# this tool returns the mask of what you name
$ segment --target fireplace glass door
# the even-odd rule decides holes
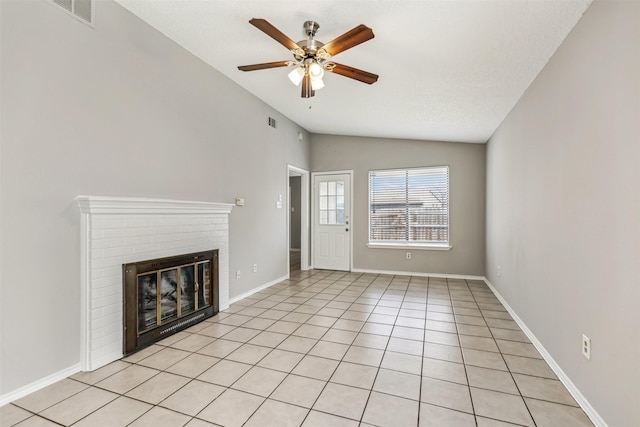
[[[144,330],[153,327],[157,324],[157,273],[138,275],[138,330]]]
[[[208,305],[210,288],[210,263],[206,261],[138,275],[138,329],[139,333],[182,317]]]
[[[190,326],[196,322],[216,314],[218,310],[218,300],[217,291],[218,287],[217,272],[218,254],[217,250],[203,252],[124,265],[124,285],[125,295],[124,306],[125,354],[128,354],[164,337]]]

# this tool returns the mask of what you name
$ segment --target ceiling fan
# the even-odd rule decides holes
[[[294,60],[281,61],[239,66],[238,69],[242,71],[252,71],[280,67],[295,66],[294,70],[289,73],[288,77],[297,87],[302,82],[302,98],[314,97],[315,91],[324,87],[323,76],[325,71],[341,75],[368,84],[374,84],[378,79],[378,75],[337,63],[331,60],[332,57],[348,49],[374,38],[373,30],[362,24],[329,42],[324,44],[314,39],[319,26],[315,21],[306,21],[303,26],[307,39],[296,43],[267,21],[263,19],[254,18],[248,22],[287,48],[293,54]]]

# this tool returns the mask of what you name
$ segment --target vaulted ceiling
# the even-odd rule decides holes
[[[482,143],[486,142],[584,13],[592,0],[543,1],[539,0],[423,0],[403,1],[381,0],[352,1],[346,0],[209,0],[115,0],[127,9],[280,112],[311,132],[331,134]],[[325,43],[362,23],[374,30],[375,38],[337,55],[336,62],[380,75],[376,83],[369,85],[335,74],[327,73],[324,79],[326,86],[309,99],[300,98],[300,90],[287,79],[288,67],[248,72],[239,71],[236,66],[293,59],[292,53],[247,22],[253,18],[264,18],[296,42],[305,39],[302,24],[309,19],[321,25],[315,39]]]

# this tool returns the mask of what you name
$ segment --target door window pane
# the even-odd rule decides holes
[[[329,181],[328,183],[327,181],[328,187],[328,194],[331,195],[336,195],[336,182],[334,181]]]
[[[336,197],[334,196],[329,196],[328,201],[328,210],[333,211],[337,210],[336,209]]]

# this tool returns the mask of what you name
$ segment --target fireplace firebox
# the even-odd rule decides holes
[[[219,312],[218,249],[201,252],[126,264],[123,265],[124,305],[123,309],[124,317],[124,354],[128,355],[214,315]]]

